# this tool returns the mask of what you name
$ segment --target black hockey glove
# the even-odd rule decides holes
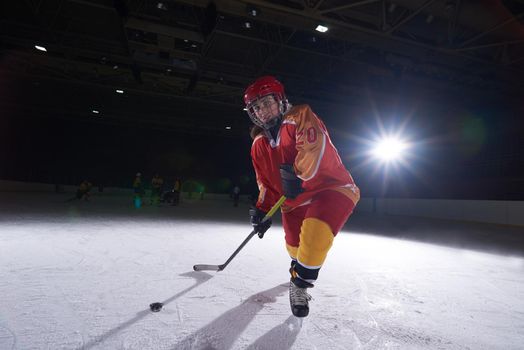
[[[296,175],[292,164],[280,164],[280,174],[282,183],[283,193],[287,198],[293,199],[303,192],[303,190],[301,186],[302,182]]]
[[[255,207],[251,207],[249,211],[251,222],[252,225],[256,233],[258,234],[259,238],[263,238],[264,234],[268,230],[272,223],[272,220],[270,219],[262,223],[262,219],[265,217],[266,213],[262,211]]]

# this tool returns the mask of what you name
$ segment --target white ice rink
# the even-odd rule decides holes
[[[362,233],[362,228],[374,226],[380,218],[355,218],[355,227],[350,223],[337,237],[312,294],[310,316],[302,320],[291,317],[287,291],[289,259],[284,246],[281,226],[277,222],[262,241],[255,237],[224,271],[218,273],[192,272],[195,263],[223,263],[250,231],[246,204],[234,209],[231,203],[210,200],[185,202],[179,207],[146,207],[136,211],[128,197],[94,197],[91,202],[64,202],[66,195],[0,194],[0,349],[272,349],[524,349],[524,260],[518,250],[499,246],[495,253],[478,250],[479,243],[458,240],[457,227],[435,221],[413,220],[423,233],[425,244],[402,236],[399,232],[411,232],[411,238],[418,236],[409,219],[402,219],[402,227],[390,227],[396,238]],[[165,302],[162,312],[149,312],[149,304],[156,301]],[[443,244],[448,235],[461,242],[462,249]],[[490,227],[489,235],[496,235],[504,227]],[[440,244],[428,243],[433,234]]]

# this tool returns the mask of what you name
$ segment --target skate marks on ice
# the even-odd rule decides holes
[[[0,324],[0,348],[3,349],[16,349],[17,340],[17,336],[16,335],[12,330],[7,327]]]
[[[174,350],[216,350],[231,349],[234,343],[244,331],[257,314],[264,308],[265,304],[276,302],[277,297],[284,295],[288,288],[288,282],[264,291],[252,295],[241,304],[223,314],[208,324],[183,339],[171,348]],[[293,344],[301,328],[301,321],[290,317],[283,323],[275,327],[255,341],[248,349],[289,349]]]
[[[185,277],[190,277],[195,279],[196,283],[193,285],[167,299],[161,302],[164,306],[165,306],[196,287],[212,278],[213,276],[209,274],[200,272],[191,271],[181,274],[180,275],[180,276]]]
[[[96,337],[87,343],[84,344],[76,350],[87,350],[95,347],[99,345],[109,338],[134,324],[152,313],[149,308],[150,301],[145,300],[144,303],[147,307],[147,308],[137,313],[135,317],[107,331],[101,335]],[[162,302],[164,306],[179,298],[207,281],[214,276],[204,273],[191,271],[178,275],[184,277],[190,277],[195,279],[195,283],[187,288],[181,291],[169,298],[163,301]]]
[[[305,320],[299,341],[304,341],[317,349],[443,349],[455,350],[468,348],[457,344],[443,332],[431,328],[431,323],[423,320],[425,316],[416,312],[420,307],[422,301],[417,295],[413,295],[394,279],[382,276],[385,280],[375,284],[373,280],[352,274],[344,276],[348,284],[343,286],[344,293],[340,293],[340,286],[327,283],[316,291],[313,313]],[[389,291],[381,290],[386,286]],[[421,322],[413,322],[418,318]]]

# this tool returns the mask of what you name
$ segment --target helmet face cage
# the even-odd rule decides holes
[[[271,128],[272,126],[276,125],[277,121],[281,116],[287,112],[288,101],[279,94],[273,93],[272,94],[268,94],[252,100],[247,104],[246,109],[249,116],[253,123],[265,129]],[[261,103],[264,104],[261,100],[267,96],[272,96],[278,105],[279,115],[271,117],[265,120],[260,119],[257,115],[256,110],[261,109]],[[265,105],[266,108],[270,106]]]

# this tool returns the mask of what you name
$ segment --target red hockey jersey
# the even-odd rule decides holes
[[[251,154],[260,193],[257,202],[257,208],[266,212],[276,203],[282,194],[282,189],[279,169],[281,164],[293,164],[296,175],[303,181],[302,186],[304,192],[294,199],[287,199],[282,207],[283,212],[291,210],[297,206],[307,204],[317,192],[328,189],[336,190],[346,195],[356,204],[360,197],[359,190],[350,174],[343,164],[335,148],[323,123],[308,105],[295,106],[284,116],[276,141],[267,137],[263,132],[253,139]]]

